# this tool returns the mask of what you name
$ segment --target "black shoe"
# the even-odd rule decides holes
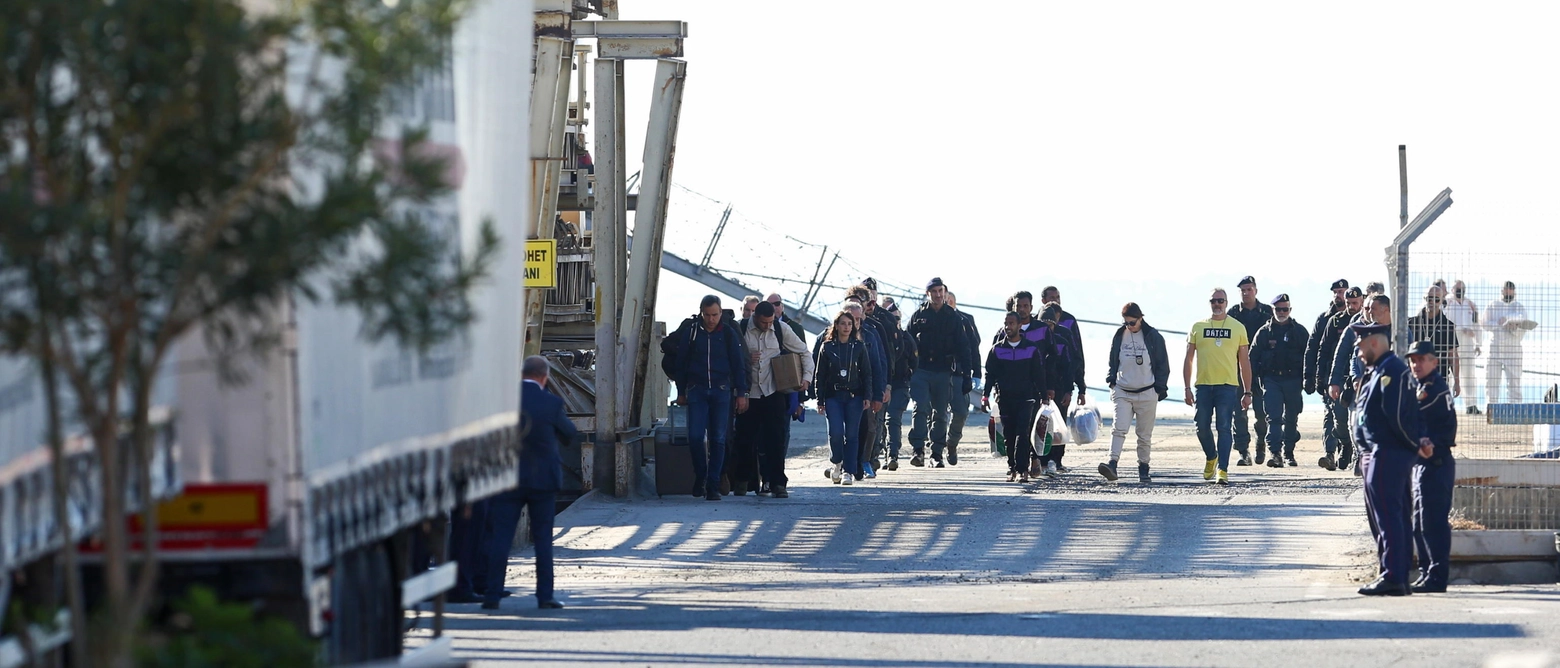
[[[1138,466],[1138,470],[1139,482],[1143,484],[1151,483],[1152,481],[1149,471],[1150,471],[1148,464],[1140,463]]]
[[[1267,461],[1267,466],[1271,468],[1284,468],[1284,463],[1282,459],[1277,457],[1275,457]]]
[[[1478,407],[1474,406],[1469,406],[1467,409],[1468,414],[1473,415],[1479,415],[1483,413]]]
[[[462,595],[450,594],[446,596],[446,603],[453,604],[469,604],[482,602],[485,600],[483,597],[474,595]]]
[[[958,460],[956,446],[949,446],[947,453],[947,461],[948,465],[957,465]]]
[[[1362,587],[1358,590],[1359,594],[1367,596],[1405,596],[1411,594],[1411,589],[1407,583],[1388,583],[1383,579],[1379,579],[1368,586]]]
[[[885,470],[890,471],[898,471],[898,462],[897,458],[895,459],[891,459],[888,463],[884,468]]]
[[[1241,452],[1239,458],[1236,463],[1237,466],[1252,466],[1252,461],[1251,456],[1245,452]]]
[[[497,596],[497,598],[506,598],[512,596],[514,593],[506,589],[501,591]],[[485,600],[485,595],[477,595],[475,600]]]
[[[770,484],[766,482],[761,484],[758,494],[763,495],[771,493],[772,489]]]
[[[702,497],[706,495],[706,486],[702,483],[695,483],[692,489],[692,497]]]
[[[712,491],[705,494],[705,500],[710,501],[718,501],[722,499],[722,496],[718,492]]]
[[[1118,469],[1118,462],[1114,460],[1109,462],[1099,464],[1098,471],[1107,481],[1116,481],[1118,478],[1117,467]]]
[[[1286,457],[1286,465],[1290,467],[1297,467],[1298,465],[1292,454],[1287,456]]]
[[[488,610],[496,610],[500,608],[500,600],[484,600],[481,605],[481,609]]]
[[[1255,456],[1255,464],[1262,465],[1266,460],[1266,451],[1259,443]]]
[[[771,493],[773,498],[788,498],[788,493],[787,486],[783,484],[776,484],[771,487]]]
[[[1427,578],[1411,586],[1410,589],[1413,593],[1445,593],[1447,590],[1447,585],[1443,583],[1432,582]]]
[[[934,460],[934,465],[933,463],[932,468],[944,468],[944,462],[941,460]]]
[[[738,482],[733,484],[732,494],[736,496],[745,496],[748,490],[748,484],[745,482]]]
[[[538,601],[538,609],[560,609],[564,608],[564,604],[554,599],[547,599],[549,600]]]
[[[910,461],[910,464],[915,467],[920,467],[924,466],[924,460],[922,456],[918,454],[913,456]]]

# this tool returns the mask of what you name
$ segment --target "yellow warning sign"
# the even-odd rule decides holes
[[[557,242],[553,239],[542,239],[526,241],[524,272],[524,288],[552,288],[556,286],[556,277],[557,269],[556,250]]]

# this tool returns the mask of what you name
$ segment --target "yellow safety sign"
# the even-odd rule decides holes
[[[557,242],[553,239],[542,239],[526,241],[524,272],[524,288],[551,288],[556,287],[556,279],[557,269],[556,250]]]

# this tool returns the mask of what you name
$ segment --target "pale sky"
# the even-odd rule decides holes
[[[1115,283],[1098,305],[1063,300],[1080,317],[1115,318],[1123,295],[1183,284],[1191,295],[1175,306],[1144,303],[1149,314],[1175,312],[1161,327],[1181,329],[1206,311],[1205,288],[1255,273],[1266,298],[1294,291],[1301,320],[1309,326],[1335,278],[1384,279],[1383,250],[1397,229],[1399,209],[1397,145],[1408,144],[1411,217],[1447,186],[1456,202],[1422,243],[1555,248],[1553,188],[1560,180],[1556,63],[1560,63],[1560,5],[1545,3],[1010,2],[955,8],[950,3],[714,2],[707,0],[622,0],[623,18],[689,21],[688,76],[674,179],[802,239],[844,247],[855,260],[906,281],[940,275],[964,296],[978,291],[986,304],[1018,288]],[[629,63],[630,154],[638,158],[651,64]]]

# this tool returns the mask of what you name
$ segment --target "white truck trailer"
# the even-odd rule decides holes
[[[159,492],[183,491],[160,507],[164,591],[201,583],[229,598],[256,601],[322,639],[333,664],[398,656],[410,609],[435,607],[434,598],[454,583],[454,563],[427,569],[424,554],[443,554],[444,519],[453,507],[513,487],[517,473],[517,417],[524,324],[523,270],[525,229],[530,216],[528,128],[532,21],[529,3],[480,3],[454,37],[450,65],[395,102],[395,117],[383,134],[398,138],[400,124],[427,124],[431,148],[448,159],[454,193],[425,213],[443,217],[464,248],[472,248],[484,219],[496,225],[505,245],[488,281],[470,295],[481,319],[460,337],[424,353],[364,340],[355,310],[290,298],[276,305],[273,315],[284,341],[262,357],[240,361],[244,383],[223,383],[198,330],[181,341],[156,392],[172,428],[161,432],[169,456]],[[26,361],[0,358],[0,563],[8,572],[47,557],[59,547],[51,506],[42,385]],[[96,525],[93,501],[83,501],[74,536],[89,535]],[[0,665],[17,646],[0,642]],[[447,643],[433,643],[426,652],[447,651]],[[77,450],[91,451],[82,439],[74,440]],[[90,468],[88,453],[78,468]]]

